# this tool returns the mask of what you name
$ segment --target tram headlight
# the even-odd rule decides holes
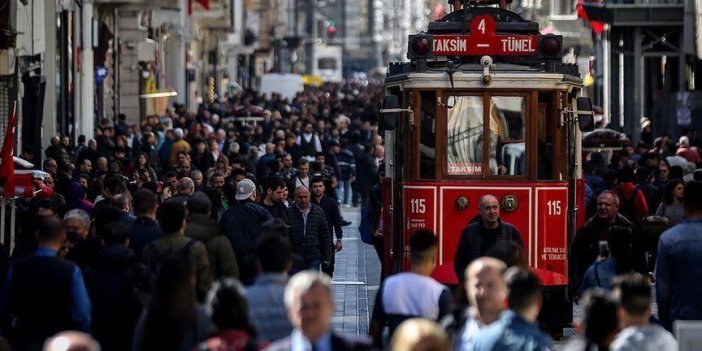
[[[408,54],[407,55],[409,59],[426,58],[431,52],[432,45],[432,41],[430,36],[422,35],[410,35]]]
[[[543,58],[554,59],[560,59],[563,55],[563,50],[562,45],[563,37],[559,35],[554,35],[551,34],[540,37],[539,48],[540,54]]]

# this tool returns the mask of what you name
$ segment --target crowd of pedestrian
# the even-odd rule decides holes
[[[43,182],[55,190],[51,196],[20,201],[16,245],[0,262],[0,330],[4,347],[16,350],[68,349],[66,345],[91,350],[373,350],[542,350],[554,348],[553,341],[537,327],[544,296],[539,278],[527,266],[520,232],[500,217],[500,203],[493,194],[479,199],[479,213],[463,231],[456,251],[454,268],[464,292],[458,302],[447,288],[431,278],[439,254],[435,233],[421,229],[408,237],[409,271],[384,278],[376,298],[368,339],[334,332],[331,322],[335,312],[332,284],[335,252],[343,250],[343,227],[348,224],[339,207],[366,205],[369,240],[382,258],[383,234],[379,180],[383,168],[384,146],[377,129],[377,114],[383,91],[373,86],[329,84],[307,89],[290,102],[277,95],[266,97],[250,91],[188,111],[180,104],[131,126],[121,114],[115,122],[102,121],[92,140],[80,137],[74,147],[67,137],[55,137],[45,152],[42,167],[49,175]],[[591,153],[585,165],[585,200],[588,219],[575,235],[570,254],[570,298],[583,307],[577,336],[559,346],[566,350],[669,350],[677,344],[669,332],[675,320],[702,319],[702,271],[696,267],[702,249],[698,235],[702,210],[702,170],[695,170],[700,157],[695,133],[683,136],[675,147],[664,137],[645,144],[650,131],[645,128],[640,145],[626,145],[613,154]],[[20,156],[33,162],[38,157],[28,145]],[[653,298],[659,304],[656,317],[649,308]]]
[[[288,335],[297,345],[301,338],[309,342],[330,331],[334,305],[329,277],[334,274],[334,253],[343,249],[343,227],[351,223],[341,216],[340,207],[358,206],[367,199],[383,160],[382,139],[377,132],[377,114],[383,91],[376,85],[346,84],[309,87],[292,100],[245,91],[224,101],[202,104],[196,112],[176,103],[162,115],[149,116],[140,123],[130,125],[123,114],[114,121],[102,121],[95,130],[95,140],[79,136],[77,145],[71,145],[68,137],[54,137],[41,156],[28,144],[19,156],[33,162],[43,155],[42,169],[50,175],[42,181],[54,190],[52,195],[19,201],[16,244],[1,263],[0,328],[3,338],[14,350],[37,350],[56,343],[57,333],[68,330],[86,333],[65,335],[66,340],[84,340],[89,335],[105,350],[232,350],[259,349]],[[314,309],[326,299],[322,315],[315,314],[316,321],[308,321],[306,295],[313,294]],[[331,344],[360,345],[364,342],[332,334]],[[318,275],[300,272],[310,270],[324,272]]]

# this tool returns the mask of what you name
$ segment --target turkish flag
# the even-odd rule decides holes
[[[14,151],[15,137],[16,111],[16,102],[15,100],[6,129],[6,133],[0,153],[0,157],[2,158],[2,162],[0,165],[0,180],[4,180],[4,193],[5,197],[9,197],[13,196],[15,191],[13,149]]]
[[[576,12],[579,17],[586,21],[589,21],[591,29],[597,34],[603,33],[605,22],[591,21],[583,8],[582,3],[585,2],[598,2],[591,0],[578,0],[576,7]]]
[[[210,9],[209,0],[194,0],[199,3],[203,6],[204,9],[208,10]],[[188,0],[188,14],[192,14],[193,10],[193,0]]]

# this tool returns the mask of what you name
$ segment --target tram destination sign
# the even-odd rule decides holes
[[[538,36],[532,35],[495,34],[496,25],[494,19],[490,16],[475,16],[471,22],[471,27],[470,34],[464,35],[434,35],[432,42],[432,52],[434,56],[468,56],[491,55],[514,56],[531,56],[537,54]]]

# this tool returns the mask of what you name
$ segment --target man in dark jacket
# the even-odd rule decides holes
[[[294,196],[295,202],[292,206],[288,208],[288,215],[290,222],[290,237],[294,253],[302,256],[308,269],[317,270],[330,264],[332,255],[330,242],[331,238],[328,225],[324,211],[319,207],[310,203],[310,192],[305,186],[296,187]]]
[[[597,213],[584,224],[576,233],[571,248],[569,264],[569,283],[571,294],[577,294],[582,280],[588,267],[601,255],[600,248],[600,243],[606,243],[609,237],[610,229],[617,226],[630,228],[633,240],[632,245],[632,268],[638,272],[645,274],[647,270],[644,241],[635,225],[625,217],[618,213],[619,207],[619,198],[611,191],[603,191],[597,198]]]
[[[66,238],[62,222],[55,216],[39,218],[36,235],[39,247],[34,256],[18,260],[9,270],[0,298],[0,317],[3,334],[15,350],[41,350],[45,340],[60,331],[71,330],[89,331],[91,322],[91,305],[80,268],[72,262],[58,257],[58,252]]]
[[[501,242],[513,241],[524,247],[520,232],[512,224],[505,222],[500,219],[500,205],[498,199],[493,195],[488,194],[481,197],[479,201],[479,220],[471,222],[464,230],[461,236],[456,252],[454,260],[454,269],[459,280],[462,284],[466,267],[474,260],[484,255],[492,248]]]
[[[238,264],[240,272],[240,280],[247,285],[253,282],[255,275],[255,262],[254,251],[257,241],[261,235],[261,227],[262,223],[272,218],[269,212],[264,208],[256,203],[256,184],[247,178],[237,183],[235,198],[238,202],[230,207],[222,216],[220,223],[224,226],[226,235],[230,242],[235,254]]]
[[[185,231],[186,236],[200,241],[206,246],[211,268],[215,279],[221,279],[229,277],[239,278],[239,268],[232,247],[224,233],[224,229],[220,223],[210,217],[211,206],[211,202],[207,195],[201,192],[197,192],[187,199],[187,207],[189,214]]]
[[[316,177],[312,179],[312,203],[318,206],[324,211],[329,229],[329,233],[332,240],[330,243],[331,247],[331,259],[329,265],[322,268],[323,272],[328,274],[331,277],[333,277],[335,252],[341,251],[343,247],[342,240],[343,236],[342,227],[342,220],[337,202],[327,195],[326,197],[324,181],[322,177]],[[333,235],[335,232],[336,242],[333,241]]]
[[[95,264],[85,272],[86,284],[93,308],[92,333],[102,346],[103,350],[110,351],[126,350],[130,348],[133,332],[141,312],[141,304],[138,298],[137,289],[143,278],[143,271],[138,264],[133,252],[127,248],[128,240],[126,226],[120,222],[113,222],[105,227],[101,235],[104,240],[105,247],[98,253]]]
[[[156,220],[157,204],[157,199],[155,194],[151,191],[147,189],[141,189],[135,193],[133,200],[134,208],[137,218],[135,222],[128,231],[129,242],[129,246],[135,253],[137,257],[141,257],[141,252],[144,246],[148,245],[149,243],[162,237],[163,233]]]

